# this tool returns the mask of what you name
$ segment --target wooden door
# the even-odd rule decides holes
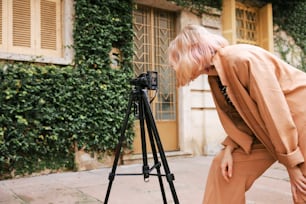
[[[167,49],[170,42],[174,37],[175,14],[170,12],[147,7],[138,6],[138,7],[133,13],[134,20],[133,24],[134,32],[134,52],[133,65],[135,76],[148,71],[158,71],[158,88],[156,97],[151,104],[151,109],[154,116],[158,131],[165,151],[171,151],[179,149],[178,148],[177,117],[177,105],[175,79],[175,73],[172,69],[168,67],[167,58]],[[135,122],[135,132],[136,136],[134,142],[134,153],[140,153],[141,151],[140,127],[138,119]],[[155,94],[154,91],[149,91],[149,98]]]

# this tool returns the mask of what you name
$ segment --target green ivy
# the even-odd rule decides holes
[[[272,3],[273,7],[273,18],[274,24],[279,26],[279,29],[284,31],[290,36],[294,39],[296,45],[300,47],[302,51],[300,54],[301,64],[296,67],[306,72],[306,18],[305,20],[306,0],[293,0],[289,1],[277,0],[264,0],[268,3]],[[282,57],[285,61],[287,53],[286,53],[282,50],[278,50]],[[289,46],[285,52],[294,51],[292,50],[294,49]],[[278,43],[279,39],[276,39],[276,43]],[[286,43],[285,41],[281,43]]]
[[[74,169],[74,145],[77,144],[78,148],[85,147],[88,152],[100,152],[113,151],[118,142],[122,123],[126,112],[126,108],[131,88],[129,82],[133,74],[131,61],[133,56],[132,43],[133,32],[132,25],[132,2],[127,0],[123,2],[118,0],[103,1],[85,0],[74,0],[76,12],[73,37],[74,35],[75,62],[73,66],[64,67],[31,63],[3,62],[0,66],[0,101],[1,105],[0,114],[0,179],[6,178],[18,175],[23,175],[47,169],[54,171],[61,169]],[[109,52],[113,46],[120,49],[123,55],[121,69],[115,70],[110,68]],[[132,118],[127,126],[125,147],[131,147],[133,139]]]
[[[91,68],[101,68],[109,65],[110,63],[108,55],[112,47],[120,48],[123,54],[123,67],[122,72],[131,73],[132,67],[131,63],[132,53],[133,34],[132,21],[132,1],[128,0],[123,2],[119,0],[102,1],[86,0],[76,0],[75,11],[77,15],[75,19],[74,41],[75,55],[75,61],[78,66],[88,66]]]
[[[292,36],[295,41],[296,44],[301,48],[303,52],[302,59],[304,59],[303,64],[303,68],[306,69],[305,65],[306,63],[305,59],[306,53],[306,20],[305,15],[306,5],[306,1],[299,1],[295,0],[291,1],[287,1],[273,0],[275,1],[273,5],[273,11],[274,23],[278,25],[279,25],[280,29],[285,31],[291,36]]]
[[[77,0],[75,6],[75,12],[77,15],[75,19],[74,36],[75,59],[76,67],[85,73],[82,74],[87,77],[92,75],[92,80],[100,80],[101,76],[105,77],[105,81],[103,82],[102,86],[106,94],[99,99],[104,106],[100,110],[100,115],[94,115],[97,120],[103,120],[105,123],[99,133],[104,133],[103,138],[95,138],[95,140],[102,140],[106,146],[105,150],[113,150],[118,141],[117,135],[125,114],[125,109],[127,104],[130,87],[129,82],[133,75],[132,63],[133,49],[133,39],[132,12],[133,4],[131,0],[127,0],[123,2],[119,0],[102,1],[90,0]],[[112,70],[109,65],[110,64],[109,53],[113,47],[119,48],[122,53],[122,58],[121,69],[117,70]],[[127,134],[127,142],[131,145],[133,136],[130,124],[129,134]],[[96,72],[100,73],[99,79],[95,75]],[[97,108],[95,104],[92,104],[92,108]],[[84,140],[89,134],[84,134]],[[111,131],[106,128],[111,126]],[[96,150],[100,144],[95,146]],[[92,93],[89,92],[89,98]]]
[[[208,7],[216,8],[217,9],[221,10],[222,6],[222,0],[191,0],[193,1],[187,0],[166,0],[169,1],[174,2],[179,6],[189,9],[192,12],[198,15],[200,15],[207,12],[209,13],[210,11]]]

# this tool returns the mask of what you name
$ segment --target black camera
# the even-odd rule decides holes
[[[147,73],[143,73],[138,76],[138,77],[131,80],[131,84],[142,88],[147,88],[149,90],[157,90],[158,86],[158,76],[157,72],[153,71],[147,71]]]

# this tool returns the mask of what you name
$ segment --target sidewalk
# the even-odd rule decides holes
[[[79,172],[71,172],[8,180],[0,181],[0,204],[99,204],[103,203],[108,185],[108,176],[111,170],[110,168],[101,168],[101,169]],[[209,167],[212,157],[199,156],[201,157],[183,158],[172,158],[168,160],[170,171],[175,176],[174,185],[178,198],[181,204],[199,204],[201,203]],[[159,204],[163,203],[157,176],[150,176],[150,182],[144,182],[143,176],[116,176],[113,183],[108,204]],[[284,168],[279,164],[275,164],[261,177],[255,183],[251,189],[246,195],[247,199],[247,204],[292,204],[288,175]],[[134,164],[130,165],[118,166],[116,173],[141,173],[142,169],[142,164]],[[169,204],[173,202],[169,184],[164,178],[164,186]]]

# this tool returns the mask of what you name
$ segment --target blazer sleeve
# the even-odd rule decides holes
[[[258,110],[266,127],[271,141],[275,149],[278,161],[288,167],[292,167],[304,162],[304,158],[298,145],[298,132],[294,122],[288,105],[282,89],[280,81],[286,81],[287,85],[290,83],[291,78],[286,78],[288,75],[285,65],[277,62],[277,60],[271,56],[263,54],[263,56],[257,56],[254,58],[248,59],[248,63],[243,63],[244,66],[248,65],[250,82],[249,83],[250,95],[257,104]]]
[[[239,147],[239,145],[228,136],[223,140],[222,145],[225,146],[230,146],[234,148],[235,149]]]

